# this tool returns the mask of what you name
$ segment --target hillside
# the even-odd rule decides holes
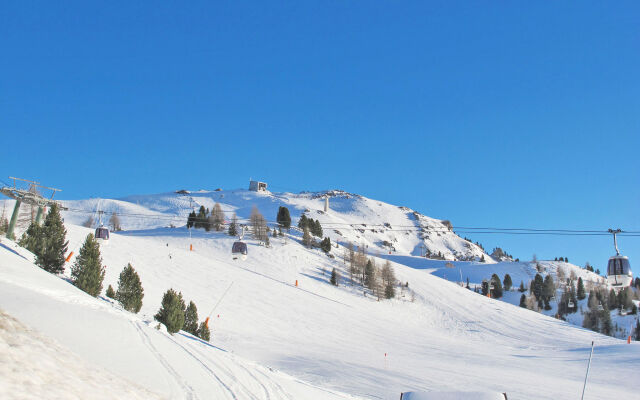
[[[288,208],[295,225],[302,214],[320,221],[326,234],[333,242],[363,244],[372,252],[420,255],[427,251],[448,260],[479,260],[483,257],[488,263],[493,260],[478,246],[461,238],[451,231],[444,221],[428,217],[408,208],[394,205],[337,190],[321,192],[295,194],[291,193],[254,192],[246,190],[201,191],[182,194],[173,192],[153,195],[137,195],[115,200],[105,199],[94,199],[62,202],[71,210],[64,215],[68,221],[80,225],[97,209],[105,211],[104,224],[113,211],[119,214],[123,229],[134,230],[173,226],[184,226],[193,206],[196,210],[201,206],[211,210],[216,202],[220,204],[228,220],[235,212],[241,220],[247,220],[254,205],[258,208],[268,221],[274,222],[279,207],[284,206]],[[324,213],[324,199],[326,195],[330,200],[330,212]],[[93,215],[96,224],[98,215]]]
[[[586,398],[633,397],[640,389],[634,371],[640,364],[640,346],[607,337],[499,300],[489,299],[446,280],[469,279],[478,283],[488,274],[510,272],[516,285],[533,273],[530,263],[486,263],[458,261],[452,263],[420,257],[420,227],[439,224],[446,228],[429,240],[435,251],[461,254],[456,245],[475,252],[439,221],[416,215],[410,210],[341,192],[332,194],[330,211],[324,214],[322,194],[276,194],[235,191],[192,193],[193,201],[210,208],[219,199],[225,210],[246,218],[255,204],[270,220],[282,203],[289,207],[294,221],[303,213],[321,221],[326,233],[344,244],[347,240],[370,245],[367,252],[380,265],[390,259],[400,282],[409,283],[409,288],[398,289],[397,299],[379,301],[350,282],[340,249],[332,248],[332,259],[319,250],[302,247],[299,232],[272,239],[269,249],[247,235],[249,257],[245,262],[231,260],[230,248],[235,239],[220,232],[184,228],[190,197],[172,193],[111,200],[66,201],[65,218],[70,250],[77,254],[84,239],[93,229],[79,226],[95,209],[117,212],[126,231],[112,233],[109,243],[100,247],[106,271],[104,286],[116,284],[122,268],[130,262],[140,275],[145,292],[142,310],[137,316],[123,311],[108,298],[91,298],[66,282],[33,266],[31,255],[5,240],[0,248],[0,308],[80,356],[84,361],[169,398],[205,398],[214,393],[223,398],[343,398],[396,399],[401,391],[452,391],[507,392],[512,399],[559,399],[580,395],[591,341],[597,343]],[[211,314],[212,339],[208,345],[184,333],[171,336],[154,329],[153,315],[158,311],[163,292],[172,287],[197,304],[201,320]],[[341,276],[338,288],[328,284],[330,270],[335,267]],[[557,273],[558,262],[541,262],[547,272]],[[576,267],[562,265],[586,278],[599,279]],[[379,242],[395,239],[397,246],[390,252]],[[365,217],[373,220],[361,228],[354,228]],[[73,256],[63,276],[68,279]],[[412,222],[416,228],[400,231]]]

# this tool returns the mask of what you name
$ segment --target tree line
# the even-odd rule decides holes
[[[346,264],[348,264],[349,282],[351,285],[358,284],[362,286],[365,295],[368,291],[379,299],[383,298],[388,299],[394,298],[396,294],[396,287],[398,283],[396,278],[394,269],[388,259],[380,268],[376,264],[376,259],[367,257],[364,244],[356,248],[352,243],[348,243],[345,247],[344,259]],[[335,268],[332,272],[332,279],[334,274]]]

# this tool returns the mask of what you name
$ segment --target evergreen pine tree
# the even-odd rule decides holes
[[[525,308],[527,307],[526,302],[526,295],[523,293],[521,296],[519,306],[523,308]]]
[[[298,227],[302,230],[304,230],[305,227],[308,227],[308,221],[307,217],[303,214],[300,218],[298,223]]]
[[[369,259],[366,264],[364,270],[364,285],[370,289],[373,290],[375,287],[375,269],[371,260]]]
[[[513,284],[510,275],[507,273],[504,278],[503,282],[505,291],[510,291],[511,288]]]
[[[194,302],[191,300],[185,312],[185,318],[184,323],[183,330],[197,336],[198,334],[198,317],[197,308]]]
[[[187,228],[193,228],[195,227],[195,223],[197,219],[195,211],[191,211],[193,212],[189,213],[187,223]]]
[[[278,211],[277,218],[276,220],[280,227],[287,229],[290,228],[291,224],[291,219],[289,211],[287,207],[281,206],[280,206]]]
[[[524,286],[524,284],[522,280],[521,279],[521,283],[520,286],[518,290],[520,291],[518,292],[524,293],[526,290]]]
[[[210,339],[210,331],[208,327],[205,322],[201,322],[197,330],[196,336],[205,341],[209,341]]]
[[[331,249],[331,242],[329,238],[327,237],[326,237],[321,241],[320,246],[320,247],[325,253],[329,253]]]
[[[115,298],[122,306],[125,310],[136,313],[140,311],[142,304],[142,300],[144,296],[144,291],[138,274],[129,262],[120,274],[118,283],[118,287]]]
[[[234,213],[230,224],[229,225],[228,232],[229,236],[234,236],[234,237],[238,235],[237,220],[237,215]]]
[[[635,339],[636,341],[640,341],[640,319],[637,319],[637,321],[635,329]]]
[[[491,280],[493,284],[492,294],[492,298],[498,299],[502,297],[503,293],[503,288],[499,277],[497,274],[493,274]]]
[[[41,247],[36,255],[36,264],[40,267],[49,272],[58,274],[64,271],[65,255],[68,244],[66,240],[66,231],[60,214],[58,205],[54,203],[51,207],[49,212],[42,227],[42,234],[43,238]]]
[[[543,297],[542,293],[544,284],[544,281],[541,275],[538,273],[535,277],[531,285],[531,290],[535,297],[538,301],[538,306],[539,308],[543,306]]]
[[[338,286],[338,274],[335,268],[335,266],[332,270],[331,274],[330,283],[335,286]]]
[[[542,294],[544,299],[548,302],[555,296],[555,285],[553,279],[551,275],[547,275],[544,279],[543,286],[543,290]]]
[[[577,293],[577,299],[579,300],[583,300],[586,296],[584,284],[582,278],[580,278],[582,277],[578,278]]]
[[[44,240],[44,235],[43,228],[34,221],[30,224],[28,228],[23,234],[21,238],[17,244],[31,252],[36,256],[42,252],[42,248]]]
[[[80,289],[92,296],[97,297],[100,293],[102,289],[102,285],[105,274],[105,270],[103,266],[98,243],[92,233],[88,234],[76,260],[71,270],[71,279],[73,284]]]
[[[115,297],[115,292],[112,286],[110,285],[109,285],[106,291],[106,296],[109,298],[114,299]]]
[[[181,330],[184,324],[185,316],[185,305],[181,293],[177,293],[173,289],[169,289],[163,296],[161,307],[154,318],[166,326],[167,331],[171,334],[175,333]]]

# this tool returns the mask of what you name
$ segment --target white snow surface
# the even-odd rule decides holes
[[[138,399],[158,399],[163,398],[133,383],[90,364],[53,341],[28,328],[14,318],[0,310],[0,399],[111,399],[115,398]]]
[[[349,399],[353,397],[318,388],[274,370],[243,359],[230,352],[182,332],[173,336],[155,328],[158,324],[146,316],[136,316],[121,309],[104,298],[94,298],[77,289],[67,281],[43,271],[28,260],[33,256],[6,239],[0,246],[0,306],[27,324],[29,328],[4,313],[0,315],[0,399],[66,399],[139,398],[202,399],[206,398],[227,399]],[[43,334],[33,334],[33,327]]]
[[[357,245],[365,244],[371,252],[387,253],[391,250],[401,254],[419,255],[427,250],[435,254],[441,253],[446,260],[478,260],[483,256],[488,263],[493,260],[478,246],[461,238],[451,231],[439,220],[425,216],[409,208],[397,206],[338,190],[294,194],[286,193],[256,192],[238,189],[225,191],[205,191],[191,192],[187,195],[173,192],[149,195],[135,195],[116,200],[108,199],[97,199],[62,201],[70,210],[63,215],[67,221],[80,225],[97,209],[105,211],[102,221],[105,225],[112,212],[119,213],[123,230],[137,230],[172,226],[184,227],[191,207],[212,209],[216,202],[220,204],[228,220],[235,211],[240,219],[248,219],[255,205],[273,226],[279,207],[284,206],[289,209],[294,227],[302,214],[321,222],[325,235],[340,243],[352,242]],[[324,199],[327,195],[330,199],[330,212],[324,213]],[[95,214],[94,220],[97,225],[99,217]]]
[[[400,400],[505,400],[504,394],[500,393],[462,392],[405,392]]]
[[[615,397],[634,398],[640,390],[636,369],[640,366],[640,345],[604,336],[500,300],[488,299],[443,278],[459,281],[460,272],[473,283],[508,270],[516,286],[532,277],[530,263],[496,263],[452,262],[427,260],[419,256],[422,239],[414,232],[397,232],[393,227],[415,222],[413,211],[341,192],[332,192],[330,213],[324,214],[321,194],[279,194],[231,191],[191,193],[193,199],[209,208],[219,199],[226,211],[236,211],[240,217],[247,217],[254,203],[270,221],[283,203],[291,210],[294,223],[303,211],[328,227],[330,222],[345,221],[349,226],[375,216],[376,225],[388,222],[393,228],[376,232],[323,228],[335,240],[369,244],[369,254],[390,259],[400,282],[409,282],[409,289],[400,291],[397,299],[379,301],[349,282],[341,257],[342,249],[332,249],[335,259],[300,245],[298,233],[286,238],[272,238],[272,248],[265,248],[248,236],[249,256],[245,262],[231,260],[230,249],[234,239],[221,232],[187,231],[185,227],[167,228],[169,224],[184,226],[190,198],[170,193],[162,195],[134,196],[119,200],[85,200],[87,208],[118,206],[123,228],[134,230],[112,234],[108,245],[100,247],[106,271],[104,286],[117,284],[118,274],[130,262],[140,275],[145,292],[141,314],[131,315],[106,298],[94,299],[75,289],[70,283],[34,267],[31,256],[6,240],[0,247],[0,308],[75,352],[86,361],[168,398],[223,398],[322,399],[341,398],[398,399],[401,392],[465,391],[507,393],[510,399],[551,399],[579,397],[592,341],[596,344],[585,400]],[[212,339],[207,344],[183,332],[172,336],[154,328],[153,316],[159,308],[163,292],[172,287],[197,304],[201,320],[211,313]],[[85,236],[93,230],[77,226],[89,215],[70,211],[65,214],[70,250],[77,254]],[[452,259],[457,246],[467,242],[451,233],[433,237],[434,251],[446,251]],[[342,277],[338,288],[328,284],[330,270],[335,267]],[[158,213],[162,219],[138,218],[132,207],[142,207],[139,213]],[[397,238],[392,255],[377,242]],[[80,209],[81,202],[66,202],[69,209]],[[552,274],[559,264],[551,262],[545,265]],[[229,287],[228,295],[212,310]],[[68,278],[72,258],[63,277]]]

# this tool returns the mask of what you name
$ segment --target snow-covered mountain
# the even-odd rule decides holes
[[[147,392],[168,398],[291,399],[397,399],[402,391],[444,391],[507,392],[512,399],[552,399],[577,397],[581,391],[591,342],[596,343],[586,398],[634,397],[640,389],[635,373],[640,364],[640,346],[606,336],[470,291],[451,281],[480,282],[494,273],[511,275],[515,286],[532,278],[536,272],[575,274],[586,280],[602,279],[576,266],[555,262],[523,263],[436,260],[421,257],[421,244],[454,258],[489,256],[454,234],[443,221],[433,220],[410,210],[343,192],[288,194],[259,193],[240,190],[126,197],[122,199],[66,201],[65,223],[72,257],[62,277],[51,275],[34,266],[32,255],[6,239],[0,245],[0,308],[43,337],[55,352],[68,351],[100,373],[99,383],[117,376],[115,387],[122,391],[130,380],[140,387],[134,393]],[[269,249],[247,235],[249,254],[247,261],[232,261],[230,250],[235,239],[223,233],[183,227],[192,205],[210,208],[218,201],[225,212],[247,218],[255,204],[268,220],[274,220],[279,206],[288,206],[295,223],[302,213],[319,220],[332,240],[368,245],[367,252],[379,266],[389,259],[402,286],[393,300],[379,300],[350,281],[342,249],[332,249],[330,258],[318,249],[308,249],[300,243],[300,232],[272,239]],[[69,284],[69,269],[90,229],[80,226],[96,210],[118,213],[125,231],[112,233],[108,244],[100,248],[106,271],[104,286],[117,284],[120,272],[130,262],[139,273],[145,293],[141,312],[135,315],[122,310],[118,304],[102,296],[95,299]],[[209,344],[183,332],[172,336],[156,329],[153,317],[169,287],[181,292],[186,300],[196,302],[201,320],[210,315],[212,336]],[[340,275],[338,287],[328,284],[333,267]],[[325,194],[330,196],[330,211],[323,212]],[[0,388],[8,377],[0,373]],[[385,240],[394,246],[390,255]]]
[[[112,212],[119,214],[123,230],[136,230],[172,226],[185,226],[189,212],[202,206],[210,210],[218,202],[229,220],[234,211],[240,219],[248,219],[254,205],[274,225],[279,206],[284,206],[289,209],[294,226],[302,215],[319,220],[324,230],[324,235],[330,237],[332,241],[343,244],[350,242],[356,245],[365,245],[370,252],[422,255],[428,252],[433,256],[448,260],[477,260],[494,261],[479,246],[456,235],[451,228],[450,222],[431,218],[409,208],[397,206],[338,190],[294,194],[288,193],[255,192],[246,190],[188,192],[184,191],[150,195],[137,195],[115,200],[107,199],[94,199],[62,202],[70,209],[64,213],[65,219],[80,225],[91,215],[98,222],[98,215],[93,215],[96,210],[105,210],[104,224]],[[324,213],[325,197],[329,197],[329,211]]]

